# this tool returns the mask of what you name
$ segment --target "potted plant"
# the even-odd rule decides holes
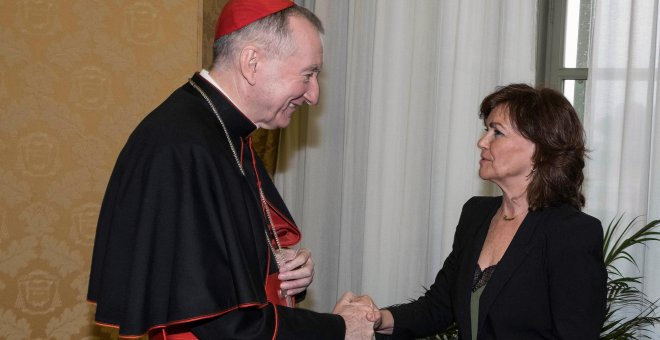
[[[639,288],[642,277],[636,276],[632,277],[626,276],[616,267],[617,263],[630,262],[638,269],[637,263],[629,251],[632,246],[639,244],[644,245],[649,241],[660,241],[660,232],[656,230],[660,224],[660,220],[654,220],[645,225],[633,234],[633,226],[638,222],[638,218],[633,219],[620,231],[623,224],[621,223],[622,217],[611,221],[604,236],[604,261],[608,274],[607,291],[607,309],[606,318],[601,333],[600,339],[637,339],[650,338],[644,329],[660,322],[660,316],[656,316],[657,301],[650,301]]]

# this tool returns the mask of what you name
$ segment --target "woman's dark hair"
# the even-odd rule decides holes
[[[498,106],[503,105],[507,108],[512,126],[524,137],[535,144],[535,152],[532,159],[533,167],[531,182],[526,190],[530,210],[551,206],[567,204],[581,210],[585,203],[582,191],[584,160],[586,151],[584,130],[574,108],[562,94],[549,88],[534,88],[524,84],[512,84],[507,86],[500,87],[481,102],[480,116],[485,122],[491,112]]]

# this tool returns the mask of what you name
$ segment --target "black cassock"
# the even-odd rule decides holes
[[[286,220],[294,221],[261,162],[248,145],[248,135],[257,128],[213,86],[197,73],[191,78],[209,97],[223,120],[246,175],[241,173],[221,125],[207,102],[190,83],[183,85],[143,120],[131,135],[118,158],[107,188],[100,213],[94,248],[88,295],[88,300],[97,304],[96,319],[98,323],[119,327],[122,336],[141,335],[154,328],[182,323],[201,339],[245,338],[270,339],[275,335],[280,339],[343,339],[345,328],[342,317],[267,303],[264,285],[267,274],[277,270],[265,233],[266,220],[259,197],[255,169],[258,173],[264,194],[272,208]],[[285,241],[288,236],[283,234],[279,237]]]

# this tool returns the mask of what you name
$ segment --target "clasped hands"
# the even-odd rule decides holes
[[[342,316],[346,325],[345,339],[372,339],[375,329],[380,331],[382,326],[382,319],[381,312],[370,297],[365,295],[357,296],[350,292],[346,292],[337,302],[332,313]]]
[[[371,298],[365,295],[357,296],[350,292],[346,292],[337,302],[333,311],[344,319],[346,326],[345,339],[372,339],[375,330],[385,334],[391,333],[392,320],[391,315],[387,310],[380,311]],[[282,249],[283,265],[279,268],[280,272],[278,276],[281,282],[280,287],[282,296],[293,296],[306,290],[313,280],[314,270],[314,263],[311,257],[311,252],[307,249],[301,248],[299,249]]]

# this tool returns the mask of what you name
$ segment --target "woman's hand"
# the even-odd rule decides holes
[[[369,322],[373,322],[373,327],[375,331],[381,334],[392,334],[393,329],[394,325],[394,320],[392,315],[390,311],[386,309],[379,309],[371,297],[366,295],[362,295],[360,296],[351,296],[350,302],[354,304],[362,304],[360,305],[368,306],[371,310],[366,314],[366,318]]]
[[[347,292],[338,300],[333,312],[333,313],[341,316],[344,320],[346,328],[345,339],[358,339],[371,340],[374,333],[373,321],[369,320],[367,316],[369,313],[373,313],[375,307],[372,300],[366,296],[354,296],[351,292]]]

